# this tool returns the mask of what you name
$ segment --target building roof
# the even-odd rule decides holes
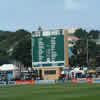
[[[68,39],[71,40],[78,40],[80,39],[74,36],[69,36]]]

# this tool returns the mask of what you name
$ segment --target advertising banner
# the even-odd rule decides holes
[[[55,80],[40,80],[40,82],[39,80],[40,84],[55,84]]]
[[[34,82],[31,80],[29,81],[16,81],[16,85],[21,85],[32,84]]]
[[[55,84],[55,80],[48,80],[48,84]]]
[[[75,78],[73,78],[72,81],[72,83],[77,83],[77,79]]]
[[[93,80],[92,84],[93,83],[100,83],[100,80]]]
[[[32,80],[32,84],[35,84],[35,80]]]
[[[36,79],[35,84],[40,84],[40,82],[41,81],[37,80]]]
[[[8,81],[8,85],[16,85],[16,81]]]
[[[77,83],[86,83],[86,77],[85,79],[83,78],[77,78]]]
[[[4,81],[0,81],[0,86],[2,86],[6,85],[6,82]]]
[[[92,83],[93,79],[92,81],[92,78],[86,78],[86,82],[88,83]]]
[[[82,78],[78,78],[77,81],[77,83],[81,83],[82,82]]]

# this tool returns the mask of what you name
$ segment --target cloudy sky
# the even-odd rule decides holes
[[[100,5],[100,0],[0,0],[0,30],[9,30],[14,31],[18,29],[22,29],[23,28],[29,31],[31,31],[36,30],[39,25],[40,25],[44,28],[70,28],[73,26],[82,27],[88,29],[99,29],[100,31],[100,23],[99,18],[100,20],[100,14],[99,12],[100,8],[99,3]]]

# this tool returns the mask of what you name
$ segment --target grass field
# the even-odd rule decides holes
[[[6,87],[0,88],[0,100],[99,100],[100,98],[100,84],[57,84],[55,85],[32,85],[20,86]]]

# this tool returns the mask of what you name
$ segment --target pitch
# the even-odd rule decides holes
[[[57,84],[55,85],[28,85],[22,86],[4,87],[0,88],[0,100],[99,100],[100,98],[100,84]]]

